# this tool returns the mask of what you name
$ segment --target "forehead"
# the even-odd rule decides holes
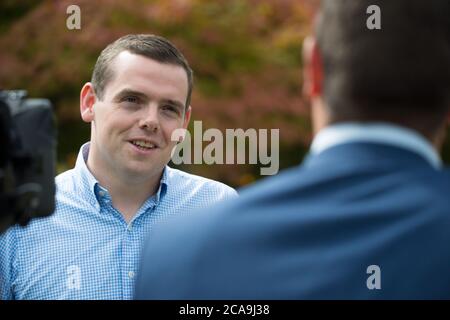
[[[112,73],[112,78],[106,85],[105,90],[105,94],[109,96],[119,92],[125,88],[132,89],[143,93],[151,97],[165,99],[176,99],[184,102],[186,100],[188,91],[188,80],[186,72],[183,67],[174,64],[162,63],[145,56],[134,54],[127,51],[121,51],[113,60],[110,66]]]

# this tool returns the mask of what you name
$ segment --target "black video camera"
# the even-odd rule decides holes
[[[26,91],[22,90],[15,91],[0,91],[0,233],[16,223],[25,226],[32,218],[49,216],[53,213],[55,206],[55,182],[56,136],[52,107],[50,101],[45,99],[26,99]]]

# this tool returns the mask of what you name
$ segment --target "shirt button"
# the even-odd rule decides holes
[[[132,226],[130,223],[127,227],[127,230],[130,231],[132,230]]]
[[[129,277],[129,278],[133,279],[135,274],[133,271],[129,271],[128,275]]]
[[[105,196],[105,192],[102,190],[100,190],[99,193],[100,196],[103,197]]]

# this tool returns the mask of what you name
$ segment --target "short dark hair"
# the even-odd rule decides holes
[[[128,51],[134,54],[141,55],[162,63],[166,63],[180,66],[186,71],[188,82],[188,92],[186,101],[185,110],[190,104],[193,85],[193,72],[185,58],[175,46],[163,37],[149,34],[131,34],[122,37],[107,46],[100,54],[95,65],[91,80],[95,93],[100,100],[103,99],[104,90],[107,84],[114,76],[114,72],[111,67],[111,63],[117,55],[123,51]]]
[[[353,121],[389,121],[417,129],[426,135],[432,135],[445,120],[445,114],[449,111],[450,65],[450,0],[443,0],[322,0],[322,7],[318,22],[317,35],[319,51],[321,53],[324,67],[324,98],[329,109],[332,122]],[[370,15],[366,12],[369,5],[378,5],[381,10],[381,30],[369,30],[365,24]]]

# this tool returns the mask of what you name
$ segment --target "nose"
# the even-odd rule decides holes
[[[159,108],[152,106],[147,107],[149,108],[145,108],[145,110],[140,117],[139,122],[139,127],[142,129],[147,131],[156,133],[159,129],[160,128],[158,114],[157,109]]]

